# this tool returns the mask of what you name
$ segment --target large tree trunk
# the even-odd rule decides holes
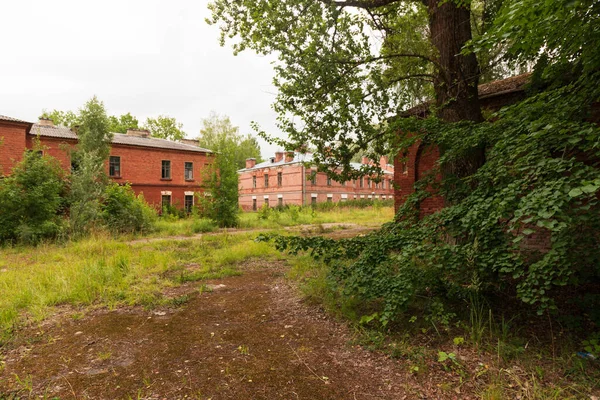
[[[429,11],[429,24],[432,43],[436,47],[439,56],[437,78],[434,84],[438,117],[447,122],[455,122],[465,120],[479,122],[483,120],[479,103],[477,90],[479,74],[479,67],[475,54],[462,55],[461,51],[464,45],[472,38],[471,31],[470,10],[469,6],[460,7],[455,4],[455,0],[447,0],[440,6],[440,0],[427,0]]]
[[[429,11],[429,23],[431,39],[438,52],[438,69],[434,83],[434,87],[436,98],[437,116],[447,122],[469,121],[478,122],[483,121],[478,95],[479,67],[476,57],[473,53],[466,55],[461,54],[463,46],[472,38],[471,31],[470,10],[469,6],[458,6],[454,0],[426,0]],[[442,173],[447,177],[452,175],[461,178],[473,174],[485,161],[485,151],[483,147],[473,149],[461,159],[442,166]],[[445,149],[441,145],[439,150],[443,153]]]

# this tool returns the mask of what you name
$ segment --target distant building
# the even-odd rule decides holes
[[[275,156],[264,162],[257,164],[255,159],[246,159],[246,168],[238,170],[239,178],[239,204],[245,210],[256,210],[266,204],[272,207],[290,205],[308,205],[323,202],[341,202],[360,199],[392,199],[394,191],[392,186],[394,166],[388,163],[387,157],[381,157],[380,164],[383,171],[383,179],[377,183],[374,177],[366,176],[359,179],[339,183],[329,178],[322,172],[316,173],[316,167],[309,167],[313,157],[310,153],[288,152],[276,152]],[[373,164],[364,156],[362,162],[351,165],[358,170],[362,164]]]
[[[195,194],[202,192],[202,179],[205,169],[212,161],[213,153],[209,150],[198,147],[197,143],[189,142],[185,143],[150,137],[148,131],[131,129],[125,134],[115,133],[111,145],[110,157],[106,162],[106,171],[111,179],[120,184],[129,183],[136,194],[142,193],[147,202],[158,208],[169,205],[190,210],[195,201]],[[77,134],[69,128],[56,126],[49,119],[42,119],[36,124],[0,115],[0,176],[9,174],[13,166],[20,161],[25,150],[33,148],[34,137],[38,137],[44,149],[44,153],[58,159],[65,172],[72,169],[70,152],[78,143]]]

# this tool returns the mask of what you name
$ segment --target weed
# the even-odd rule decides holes
[[[239,353],[242,355],[249,355],[249,350],[248,346],[244,345],[240,345],[238,348]]]
[[[112,356],[112,352],[107,350],[108,351],[103,351],[98,353],[97,355],[97,359],[101,361],[104,361],[110,359]]]

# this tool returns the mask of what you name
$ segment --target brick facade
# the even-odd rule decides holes
[[[212,163],[213,154],[208,150],[199,148],[191,144],[174,142],[140,136],[138,131],[130,135],[116,134],[111,147],[110,156],[119,157],[118,170],[110,179],[120,184],[129,183],[136,194],[142,194],[148,203],[160,209],[164,196],[170,196],[170,204],[182,209],[185,204],[185,196],[194,196],[192,201],[197,202],[196,196],[203,192],[203,179],[206,167]],[[44,153],[57,159],[64,170],[68,172],[71,170],[71,161],[70,152],[77,144],[77,135],[65,127],[55,127],[47,121],[41,124],[33,124],[21,121],[4,120],[0,116],[0,138],[4,138],[0,147],[0,175],[7,175],[15,164],[20,160],[24,151],[33,148],[35,139],[39,139]],[[170,177],[162,178],[163,161],[170,161]],[[191,163],[191,177],[189,170],[186,180],[185,163]],[[106,160],[106,171],[110,176],[109,160]]]
[[[296,152],[278,152],[275,157],[263,163],[256,165],[249,158],[246,168],[239,171],[239,204],[245,210],[252,210],[257,209],[267,204],[271,207],[290,205],[309,205],[315,202],[341,202],[349,200],[366,199],[393,199],[393,166],[386,163],[387,159],[383,158],[379,161],[383,166],[384,173],[383,182],[376,183],[369,177],[362,177],[362,187],[359,179],[341,183],[328,179],[325,173],[317,173],[312,180],[313,173],[317,170],[305,165],[311,161],[311,154],[303,154]],[[372,163],[368,160],[363,159],[363,163]],[[357,169],[360,164],[354,165]]]
[[[395,209],[398,210],[405,200],[414,190],[414,184],[420,179],[426,176],[428,171],[432,171],[440,157],[439,150],[435,145],[425,146],[418,142],[407,149],[405,154],[399,154],[395,159],[395,171],[394,175],[395,189]],[[483,110],[495,111],[504,106],[516,103],[525,97],[524,89],[529,77],[528,73],[479,86],[480,103]],[[429,215],[444,207],[444,198],[434,195],[421,202],[419,209],[421,216]],[[416,107],[406,112],[405,116],[427,117],[429,107],[425,104]],[[442,179],[438,175],[436,179]]]

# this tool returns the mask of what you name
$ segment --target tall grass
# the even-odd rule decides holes
[[[194,265],[193,272],[189,273],[184,281],[215,278],[239,273],[239,265],[245,261],[255,257],[269,258],[282,256],[266,243],[255,243],[251,234],[232,235],[222,234],[195,240],[168,240],[156,242],[132,244],[103,237],[94,237],[60,246],[56,245],[47,245],[36,247],[21,247],[0,249],[0,343],[10,337],[12,331],[21,324],[29,320],[38,321],[45,318],[54,306],[65,304],[80,306],[95,305],[113,307],[122,304],[153,306],[160,303],[162,298],[161,292],[164,288],[182,283],[178,278],[190,265]]]

